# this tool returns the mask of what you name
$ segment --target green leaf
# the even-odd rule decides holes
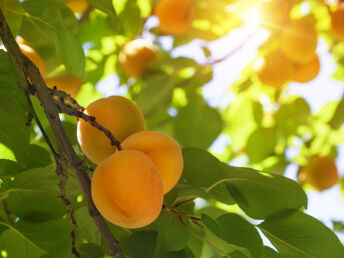
[[[276,114],[275,119],[277,128],[286,135],[295,134],[299,126],[307,124],[310,114],[311,116],[311,111],[309,106],[307,102],[302,98],[298,97],[299,98],[288,100],[290,101],[282,105]]]
[[[303,257],[322,257],[331,258],[344,257],[344,247],[337,237],[330,229],[314,218],[306,214],[299,211],[284,211],[284,212],[271,216],[258,226],[280,253],[282,257]]]
[[[227,188],[231,195],[242,210],[249,216],[256,219],[263,219],[277,212],[287,209],[296,209],[307,206],[307,196],[301,187],[294,181],[285,177],[265,172],[262,172],[247,168],[232,167],[224,164],[223,169],[224,170],[225,178],[217,183],[225,183]]]
[[[274,150],[277,144],[277,134],[275,128],[258,128],[250,135],[247,141],[245,151],[249,158],[251,164],[259,163],[271,155],[274,154]]]
[[[101,243],[101,236],[99,232],[98,228],[91,216],[89,214],[88,210],[86,206],[84,206],[75,211],[75,217],[78,224],[77,232],[77,236],[76,239],[78,244],[80,245],[85,242],[100,245]]]
[[[15,158],[12,159],[26,166],[28,155],[27,151],[28,151],[30,131],[30,127],[25,125],[27,120],[26,113],[15,97],[14,97],[5,91],[1,89],[0,90],[0,143],[5,146],[14,154]],[[6,158],[5,156],[0,158]]]
[[[58,183],[59,179],[54,170],[53,165],[45,168],[38,168],[24,171],[14,177],[14,179],[9,181],[4,182],[0,190],[0,195],[4,196],[8,195],[7,201],[10,209],[14,215],[23,219],[30,221],[39,221],[48,219],[52,217],[65,215],[66,211],[65,207],[62,202],[58,197],[59,193]]]
[[[17,222],[14,227],[7,225],[8,229],[1,235],[0,242],[0,246],[7,251],[9,257],[22,257],[35,258],[49,254],[49,257],[71,257],[71,241],[70,237],[71,223],[66,219],[59,220],[56,220],[39,223]]]
[[[169,203],[175,203],[184,200],[196,197],[200,197],[206,199],[214,198],[218,199],[218,195],[212,193],[224,185],[228,192],[220,191],[224,195],[231,196],[244,212],[252,218],[263,219],[277,212],[287,209],[298,209],[307,205],[307,200],[306,195],[300,186],[294,181],[284,177],[265,172],[261,172],[247,168],[233,167],[220,162],[213,156],[206,151],[194,148],[183,149],[184,164],[184,168],[182,176],[175,188],[165,196],[165,200]]]
[[[215,220],[204,214],[202,216],[202,220],[209,230],[217,236],[230,244],[233,244],[239,247],[247,249],[251,253],[251,257],[261,257],[263,249],[263,243],[257,230],[253,225],[244,219],[240,216],[234,213],[229,213],[220,216]]]
[[[162,211],[157,222],[158,224],[158,234],[155,251],[155,255],[159,256],[169,251],[177,251],[182,249],[186,247],[189,236],[189,232],[185,229],[178,219],[177,215],[171,212],[166,211]]]
[[[140,232],[135,232],[128,238],[122,243],[120,243],[120,247],[123,253],[129,257],[136,258],[142,258],[153,257],[155,245],[157,237],[157,233],[152,231],[142,231]]]
[[[101,258],[105,257],[105,255],[103,251],[100,246],[92,243],[87,243],[82,245],[81,245],[79,249],[78,250],[79,252],[82,256],[82,258]]]
[[[265,246],[263,248],[263,253],[262,257],[265,258],[277,258],[281,257],[279,253],[276,252],[276,251],[269,247]]]
[[[208,106],[202,97],[195,94],[190,100],[187,106],[186,106],[180,110],[176,118],[174,119],[173,124],[175,132],[176,139],[180,142],[182,146],[189,147],[194,147],[203,148],[207,149],[211,144],[217,137],[223,129],[223,122],[220,115],[218,111]]]

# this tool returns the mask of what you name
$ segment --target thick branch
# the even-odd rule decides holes
[[[1,10],[0,11],[0,35],[17,72],[19,86],[27,93],[30,87],[27,82],[28,77],[45,111],[46,116],[49,122],[57,141],[59,152],[65,156],[76,174],[80,182],[86,198],[90,214],[93,218],[98,227],[99,230],[109,245],[111,256],[124,258],[119,249],[118,243],[107,226],[104,220],[95,206],[91,197],[90,184],[90,180],[86,172],[87,170],[82,164],[81,160],[79,159],[67,137],[61,123],[55,101],[49,93],[48,89],[36,66],[21,53],[17,44],[12,34]]]

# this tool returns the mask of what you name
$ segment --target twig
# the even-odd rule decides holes
[[[15,220],[14,216],[9,208],[7,201],[7,200],[5,197],[2,201],[3,207],[8,220],[11,225],[14,225],[15,221]]]
[[[54,96],[58,97],[62,102],[67,101],[74,106],[74,108],[81,112],[84,112],[85,110],[85,108],[80,105],[71,95],[63,91],[58,90],[56,87],[55,85],[53,89],[51,89],[51,94]]]
[[[186,205],[194,201],[196,198],[193,198],[188,200],[175,204],[174,206],[173,204],[173,208],[175,208]]]
[[[77,250],[76,245],[76,237],[77,223],[75,217],[74,211],[71,204],[70,200],[66,197],[65,188],[66,183],[68,178],[67,172],[67,168],[68,164],[65,158],[66,157],[60,157],[59,161],[61,161],[57,164],[56,171],[59,176],[60,174],[60,179],[59,186],[60,192],[59,196],[66,207],[70,217],[72,224],[71,234],[72,246],[72,252],[76,258],[81,258],[80,254]]]
[[[122,150],[121,144],[120,143],[113,135],[110,131],[97,122],[95,117],[94,116],[90,116],[82,112],[72,108],[66,105],[62,102],[57,102],[58,106],[57,106],[59,113],[62,113],[77,117],[83,119],[84,121],[89,123],[105,134],[108,139],[109,137],[110,142],[112,146],[116,146],[118,150]]]
[[[118,243],[107,226],[104,220],[95,206],[92,199],[90,187],[90,179],[87,174],[87,169],[83,166],[81,161],[75,152],[67,137],[60,120],[58,110],[53,98],[49,93],[48,89],[37,67],[27,58],[21,53],[17,44],[4,17],[2,10],[0,10],[0,35],[5,46],[16,70],[19,87],[26,93],[28,90],[27,76],[29,78],[40,102],[44,109],[46,115],[56,139],[58,145],[59,153],[66,157],[69,164],[71,165],[79,180],[88,204],[89,212],[98,227],[100,232],[107,242],[110,250],[110,254],[116,258],[124,258],[119,248]]]

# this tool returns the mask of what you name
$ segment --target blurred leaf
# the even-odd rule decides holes
[[[119,23],[118,18],[116,12],[113,5],[113,1],[111,0],[87,0],[87,2],[91,4],[94,7],[102,11],[107,14],[108,14],[111,19],[113,24],[115,24],[115,26],[119,26],[118,21]]]
[[[227,123],[228,128],[228,132],[231,138],[231,142],[232,148],[236,151],[242,149],[246,142],[248,137],[257,126],[257,125],[261,123],[263,111],[262,105],[258,102],[252,100],[249,94],[244,94],[238,95],[235,101],[229,105],[228,109],[224,115],[224,119]]]
[[[329,125],[335,130],[337,130],[344,122],[344,98],[342,98],[338,104],[332,117],[330,121],[329,120]]]
[[[165,74],[159,73],[148,77],[143,81],[142,90],[138,96],[136,100],[138,105],[140,109],[143,113],[145,117],[149,117],[151,115],[155,112],[161,109],[167,109],[171,101],[172,97],[173,90],[175,86],[175,79],[173,76],[169,76]]]
[[[234,213],[230,213],[219,216],[215,221],[206,215],[202,215],[202,220],[209,230],[211,230],[215,235],[229,243],[238,246],[242,248],[246,248],[250,253],[253,258],[262,256],[263,247],[263,243],[258,232],[253,225],[244,219],[240,216]]]
[[[137,1],[129,0],[125,0],[125,4],[123,9],[122,10],[118,12],[118,19],[119,19],[125,34],[126,35],[130,38],[134,38],[138,35],[139,35],[141,31],[143,26],[141,18],[140,10],[137,4]]]
[[[286,211],[276,214],[268,218],[258,226],[271,242],[278,250],[283,257],[322,257],[331,258],[344,257],[344,247],[337,237],[330,229],[314,218],[306,214],[299,211]]]
[[[284,133],[285,135],[296,134],[297,130],[299,126],[307,124],[310,114],[311,116],[311,111],[309,106],[307,102],[302,98],[293,99],[285,104],[281,105],[280,109],[278,111],[275,116],[276,124],[277,129]]]
[[[337,232],[341,232],[344,231],[344,223],[341,221],[332,221],[333,225],[333,230]]]
[[[247,141],[245,151],[249,158],[251,164],[254,164],[262,161],[271,155],[274,154],[274,150],[277,144],[277,133],[275,129],[276,128],[258,128],[250,135]]]
[[[0,2],[0,6],[3,11],[6,20],[9,25],[10,28],[13,35],[17,35],[20,28],[22,24],[22,15],[17,14],[23,12],[23,10],[19,0],[8,0],[6,1],[2,1]]]
[[[176,140],[183,146],[187,147],[191,147],[208,148],[221,132],[223,127],[223,123],[220,115],[218,111],[208,106],[207,104],[201,96],[194,95],[189,101],[188,105],[180,110],[176,118],[174,119],[173,124],[174,127]]]

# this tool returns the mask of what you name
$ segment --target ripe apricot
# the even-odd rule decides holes
[[[335,34],[339,39],[344,40],[344,9],[339,9],[332,13],[331,14],[331,25],[332,29]]]
[[[74,14],[75,13],[84,13],[88,7],[88,5],[87,1],[83,0],[69,0],[66,4],[66,6],[72,10]]]
[[[142,131],[131,135],[123,141],[122,145],[123,149],[130,150],[135,150],[140,151],[144,153],[150,157],[159,169],[162,179],[164,187],[164,194],[170,191],[176,184],[181,176],[183,168],[183,160],[182,153],[181,149],[179,145],[174,139],[167,135],[163,133],[154,131]]]
[[[277,30],[279,31],[283,29],[283,25],[288,22],[289,18],[289,14],[293,6],[293,0],[266,0],[268,1],[263,1],[260,6],[261,20],[261,22],[263,26],[272,30]]]
[[[282,34],[280,39],[281,49],[286,56],[286,57],[295,62],[300,63],[308,63],[314,58],[317,45],[317,33],[314,26],[313,22],[305,18],[297,20],[295,20],[289,23],[285,28]]]
[[[125,73],[129,76],[138,78],[147,71],[147,63],[155,59],[157,55],[157,51],[154,45],[150,42],[146,40],[142,39],[136,39],[129,42],[124,46],[119,55],[119,60],[123,68]]]
[[[94,203],[101,214],[109,221],[119,226],[126,228],[137,228],[146,226],[155,220],[158,216],[162,208],[163,198],[163,184],[157,167],[154,163],[148,156],[141,152],[133,150],[123,150],[113,154],[98,165],[93,175],[91,185],[91,192]]]
[[[328,156],[323,157],[312,157],[309,161],[307,165],[300,171],[306,175],[306,182],[307,182],[319,191],[325,190],[330,188],[336,184],[339,180],[337,168],[335,162],[333,158]]]
[[[28,58],[36,65],[40,72],[43,78],[44,76],[45,78],[46,71],[46,67],[44,62],[34,49],[27,45],[18,43],[18,45],[22,53]]]
[[[46,79],[46,83],[48,87],[52,88],[56,85],[57,89],[65,92],[69,94],[74,98],[76,97],[79,92],[82,85],[82,81],[77,77],[72,75],[68,76],[55,77]]]
[[[261,82],[265,85],[272,86],[278,88],[280,88],[287,82],[291,79],[293,75],[294,69],[292,62],[284,56],[280,50],[274,50],[274,51],[265,56],[257,66],[254,68],[258,70],[258,76]]]
[[[154,14],[158,17],[160,22],[159,27],[162,32],[166,34],[177,35],[185,33],[191,25],[194,19],[195,15],[195,10],[194,5],[192,0],[160,0],[155,7]]]
[[[116,138],[120,142],[132,134],[139,131],[145,130],[146,127],[143,115],[135,104],[126,98],[119,96],[109,96],[111,97],[99,99],[93,102],[86,108],[85,113],[96,118],[96,121],[110,131]],[[81,148],[85,155],[93,162],[98,164],[117,150],[115,146],[111,146],[110,141],[103,132],[84,121],[80,119],[77,128],[77,137]]]
[[[295,63],[294,65],[295,69],[293,77],[293,80],[299,82],[303,83],[308,82],[314,79],[318,74],[320,70],[320,64],[319,57],[316,55],[309,63],[301,64],[299,64]]]

